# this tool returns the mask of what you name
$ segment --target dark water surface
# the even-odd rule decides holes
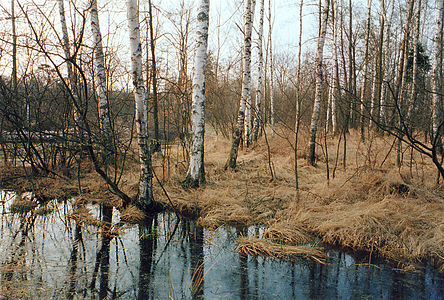
[[[421,272],[409,273],[395,271],[388,265],[380,264],[375,266],[361,265],[350,255],[335,251],[329,251],[329,263],[324,265],[308,261],[285,262],[274,259],[239,255],[235,250],[238,235],[251,235],[260,234],[262,229],[250,228],[242,233],[231,227],[223,227],[211,232],[190,221],[179,220],[172,214],[166,213],[160,214],[145,226],[119,225],[119,215],[115,211],[112,216],[113,227],[121,233],[117,237],[102,236],[98,228],[85,225],[81,226],[68,216],[72,211],[71,205],[53,201],[48,204],[54,210],[45,216],[38,207],[25,214],[14,214],[10,212],[10,207],[16,195],[2,191],[0,209],[1,218],[0,233],[1,290],[14,291],[18,297],[40,299],[97,299],[101,298],[114,299],[444,299],[444,278],[430,267],[425,267]],[[101,212],[97,206],[89,206],[91,213],[96,216]]]

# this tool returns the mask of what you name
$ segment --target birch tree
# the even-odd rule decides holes
[[[255,107],[256,105],[255,114],[255,123],[253,133],[253,141],[257,141],[259,133],[259,128],[262,122],[261,118],[262,102],[262,95],[264,87],[263,78],[263,41],[264,19],[264,6],[265,0],[260,0],[260,8],[258,36],[258,81],[256,93],[256,100]]]
[[[112,149],[111,124],[111,119],[109,113],[109,101],[107,93],[106,73],[104,59],[104,55],[102,43],[102,37],[100,29],[97,4],[97,0],[91,0],[91,28],[93,36],[94,66],[95,64],[95,90],[98,102],[99,121],[101,132],[101,137],[103,141],[103,145],[102,158],[105,164],[108,164],[110,159],[110,153]]]
[[[303,22],[303,11],[304,1],[300,0],[299,15],[299,26],[298,49],[298,61],[296,77],[297,82],[296,89],[296,101],[295,124],[295,133],[294,154],[294,158],[295,186],[296,190],[299,190],[299,185],[298,162],[298,144],[299,140],[300,118],[301,96],[300,97],[301,89],[301,70],[302,48],[302,44]]]
[[[442,59],[442,36],[444,16],[444,0],[438,0],[438,12],[436,21],[435,30],[433,41],[432,83],[432,109],[433,113],[432,120],[432,124],[433,136],[435,140],[434,143],[437,143],[439,140],[439,129],[442,118],[441,114],[440,109],[442,105],[441,100],[442,95],[441,84],[441,79],[439,67],[440,60]]]
[[[251,143],[252,138],[251,133],[252,102],[251,89],[252,89],[251,82],[251,40],[254,18],[254,13],[256,0],[251,0],[251,5],[249,15],[249,24],[246,30],[246,34],[249,39],[248,42],[248,47],[246,43],[245,46],[249,48],[249,57],[247,63],[244,62],[244,73],[249,78],[245,83],[244,90],[245,88],[245,99],[246,105],[245,109],[244,132],[244,138],[245,146],[248,147]]]
[[[80,104],[77,97],[77,90],[75,74],[73,70],[73,66],[71,60],[72,59],[71,54],[69,40],[68,31],[66,23],[64,0],[57,0],[58,3],[60,20],[62,32],[62,41],[64,53],[66,61],[68,77],[68,81],[70,88],[73,92],[74,102],[75,102],[73,106],[74,112],[74,120],[76,124],[76,129],[80,129],[80,126],[77,125],[80,121],[80,115],[78,107]]]
[[[314,166],[315,164],[315,157],[316,137],[317,133],[321,107],[322,87],[324,82],[323,69],[323,51],[327,29],[327,24],[329,13],[330,4],[330,0],[324,0],[324,4],[323,7],[319,7],[319,12],[321,15],[321,20],[319,34],[318,38],[317,47],[315,66],[316,70],[315,71],[316,80],[314,105],[311,120],[310,132],[311,136],[309,142],[309,148],[308,163]]]
[[[136,205],[144,210],[148,210],[153,205],[152,182],[152,176],[151,155],[149,147],[148,125],[147,127],[148,117],[147,104],[145,100],[145,92],[142,74],[142,46],[140,41],[139,20],[139,13],[137,0],[127,0],[127,16],[130,40],[131,62],[131,66],[132,80],[134,88],[136,123],[137,138],[139,147],[140,172],[139,193]]]
[[[196,187],[205,182],[204,161],[204,142],[205,120],[205,69],[207,57],[208,32],[209,22],[209,0],[201,0],[197,19],[198,23],[197,28],[197,47],[195,55],[195,62],[193,80],[192,107],[192,114],[191,118],[192,124],[192,141],[190,155],[189,165],[186,182],[192,186]]]
[[[245,117],[245,112],[247,99],[251,92],[251,39],[253,20],[252,8],[254,0],[245,0],[244,19],[244,36],[243,59],[242,89],[242,94],[239,108],[237,124],[233,134],[232,145],[228,159],[225,165],[225,169],[229,168],[234,169],[236,166],[239,145],[243,132]]]
[[[372,1],[368,0],[368,5],[365,38],[364,69],[363,71],[361,87],[360,104],[360,111],[361,117],[360,126],[361,140],[364,141],[365,139],[365,116],[366,108],[365,93],[367,85],[368,70],[369,60],[369,43],[370,37],[371,15],[371,9]]]
[[[269,65],[270,81],[269,85],[270,109],[271,124],[272,130],[272,134],[274,134],[276,120],[275,117],[275,109],[274,86],[274,69],[273,58],[272,37],[273,25],[272,18],[272,14],[271,12],[272,8],[272,4],[271,0],[269,0],[268,22],[269,22],[268,38],[269,50]]]

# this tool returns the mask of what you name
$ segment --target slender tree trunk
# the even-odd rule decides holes
[[[319,7],[319,13],[323,15],[321,15],[322,20],[318,39],[316,57],[316,78],[315,97],[313,111],[311,121],[311,137],[309,143],[309,148],[308,163],[314,166],[316,155],[315,157],[316,136],[318,128],[318,123],[320,115],[321,105],[322,92],[322,88],[324,80],[323,71],[323,51],[324,45],[327,29],[327,23],[329,14],[330,4],[330,0],[324,0],[324,7]]]
[[[191,118],[192,124],[192,140],[189,166],[186,181],[193,186],[196,187],[205,182],[204,161],[204,142],[205,120],[205,69],[207,57],[208,32],[209,20],[209,0],[201,0],[197,19],[198,23],[197,32],[197,47],[195,57],[195,61],[193,81],[192,110],[192,114]]]
[[[263,76],[263,40],[264,18],[264,6],[265,0],[260,0],[260,14],[258,34],[258,84],[256,92],[256,100],[255,119],[255,123],[253,133],[253,141],[257,141],[262,120],[261,118],[262,102],[262,94],[264,89]]]
[[[156,60],[155,45],[155,41],[153,25],[153,20],[152,5],[151,0],[148,0],[149,10],[149,29],[150,41],[151,59],[152,57],[151,65],[152,93],[153,116],[154,126],[154,137],[157,143],[160,139],[159,128],[158,98],[157,83],[157,71]]]
[[[12,44],[13,48],[12,55],[12,86],[13,88],[14,96],[17,97],[18,90],[17,81],[17,38],[16,27],[15,6],[15,0],[11,0],[11,16],[12,38]]]
[[[410,128],[413,132],[412,116],[414,109],[416,105],[417,87],[417,80],[418,58],[418,45],[420,29],[421,11],[421,0],[418,0],[416,4],[417,6],[416,14],[415,19],[415,25],[413,41],[413,60],[412,77],[412,81],[410,89],[410,97],[408,105],[407,121],[411,127]]]
[[[91,26],[93,37],[94,47],[93,45],[94,52],[95,78],[95,88],[98,101],[99,121],[101,132],[102,144],[102,159],[104,164],[108,165],[110,162],[112,150],[111,123],[109,108],[109,101],[107,93],[106,78],[106,73],[104,61],[104,56],[102,42],[102,37],[99,24],[97,0],[91,0]]]
[[[246,106],[245,110],[244,131],[244,141],[246,148],[250,145],[252,140],[251,129],[252,107],[251,98],[252,100],[251,91],[252,87],[251,82],[251,40],[254,17],[255,6],[256,0],[251,0],[250,17],[250,24],[248,28],[247,34],[249,37],[249,43],[250,53],[247,70],[249,79],[248,80],[248,91],[246,94]]]
[[[338,37],[337,39],[338,31],[338,16],[339,12],[338,11],[337,0],[333,0],[332,3],[333,13],[332,11],[333,45],[333,58],[334,62],[332,78],[333,95],[331,105],[331,110],[332,130],[333,134],[337,134],[337,124],[336,103],[340,100],[341,90],[339,78],[339,72],[338,49]]]
[[[60,20],[62,29],[62,40],[65,57],[66,61],[68,76],[68,80],[71,91],[72,89],[74,99],[72,100],[76,103],[73,103],[74,115],[74,120],[76,124],[76,129],[80,129],[81,126],[78,125],[81,119],[80,114],[78,107],[80,104],[78,100],[78,93],[76,81],[76,77],[74,72],[71,60],[72,59],[70,49],[68,32],[66,22],[64,3],[64,0],[57,0],[59,9]]]
[[[435,27],[435,32],[433,42],[432,72],[432,113],[433,111],[432,120],[433,139],[439,144],[440,140],[440,136],[439,127],[442,121],[441,109],[442,105],[441,101],[442,98],[441,79],[439,67],[440,60],[442,59],[442,32],[444,17],[444,0],[438,0],[438,14]]]
[[[372,93],[372,102],[370,116],[371,114],[370,123],[370,129],[373,129],[375,126],[375,122],[379,124],[379,114],[377,110],[379,107],[379,111],[382,111],[381,104],[381,95],[383,87],[382,82],[383,84],[384,60],[384,43],[385,21],[386,10],[385,5],[385,0],[380,0],[381,11],[380,20],[380,27],[378,47],[378,55],[376,63],[375,72],[374,89],[374,93]]]
[[[300,115],[301,97],[300,92],[301,94],[301,70],[302,48],[302,44],[303,22],[303,9],[304,1],[302,0],[300,1],[299,18],[299,27],[298,50],[298,61],[296,77],[297,82],[296,91],[296,101],[295,124],[295,137],[294,150],[295,182],[295,186],[296,190],[299,190],[299,185],[298,162],[298,147],[300,123]]]
[[[364,141],[365,139],[365,123],[366,109],[367,111],[366,104],[366,98],[365,96],[367,84],[368,71],[369,63],[369,50],[371,19],[371,10],[372,0],[368,0],[368,5],[367,18],[366,27],[365,40],[364,67],[361,85],[360,106],[360,126],[361,140]]]
[[[147,105],[145,99],[145,92],[142,74],[142,54],[139,27],[139,13],[137,0],[127,0],[127,14],[130,40],[131,60],[131,66],[132,78],[134,90],[136,121],[136,128],[139,147],[140,171],[139,193],[137,201],[134,202],[138,207],[144,210],[148,210],[153,204],[152,181],[152,174],[151,155],[149,145],[147,110]]]
[[[382,127],[386,126],[387,120],[386,121],[387,102],[388,94],[387,90],[388,90],[387,86],[388,76],[388,66],[390,61],[389,56],[389,49],[388,45],[390,45],[391,41],[391,26],[394,8],[394,1],[392,1],[392,8],[390,14],[390,19],[388,20],[386,30],[384,42],[385,46],[382,47],[383,51],[382,58],[382,66],[383,66],[381,74],[382,81],[381,85],[380,108],[380,123]],[[384,10],[383,14],[383,18],[387,17]],[[384,0],[382,0],[382,4],[384,4]]]
[[[252,7],[254,0],[245,0],[244,22],[245,20],[244,29],[243,70],[242,83],[242,94],[239,108],[237,124],[233,134],[233,138],[232,145],[228,160],[225,165],[225,169],[229,168],[234,169],[236,165],[238,153],[238,149],[243,132],[245,117],[245,112],[247,100],[251,92],[251,37],[253,21]]]
[[[275,108],[274,87],[274,67],[273,60],[272,37],[273,25],[271,9],[272,11],[272,4],[271,0],[269,0],[269,9],[268,13],[269,25],[268,35],[269,51],[269,72],[270,80],[269,78],[270,84],[269,82],[270,106],[270,119],[272,131],[272,135],[274,135],[275,128],[276,122]]]
[[[402,122],[406,122],[404,113],[405,103],[407,74],[408,56],[410,44],[411,22],[412,17],[413,13],[414,4],[414,0],[409,0],[408,5],[407,19],[404,32],[404,36],[402,45],[397,83],[395,96],[397,104],[399,110],[398,117],[398,129],[401,135],[404,134],[402,126]],[[398,141],[397,154],[397,166],[401,168],[402,162],[402,140],[400,137]]]

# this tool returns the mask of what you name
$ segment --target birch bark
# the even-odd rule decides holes
[[[264,88],[263,77],[263,40],[264,18],[264,6],[265,0],[260,0],[260,14],[258,34],[258,84],[256,92],[256,96],[255,123],[253,133],[253,141],[257,141],[259,133],[259,128],[262,122],[261,118],[262,102],[262,93]]]
[[[192,114],[191,118],[192,124],[192,143],[191,147],[189,167],[186,181],[193,186],[196,187],[205,182],[204,161],[204,142],[205,120],[205,69],[207,57],[208,32],[209,22],[209,0],[201,0],[197,19],[198,23],[197,28],[197,47],[195,57],[195,61],[193,81],[192,108]]]
[[[442,92],[440,88],[441,79],[440,76],[439,63],[441,59],[442,53],[442,35],[444,16],[444,0],[438,0],[438,14],[435,27],[435,32],[433,42],[432,82],[432,113],[433,111],[432,120],[432,124],[433,136],[437,141],[439,134],[439,126],[442,121],[442,117],[440,111],[441,104],[442,106],[440,93]]]
[[[242,94],[239,108],[237,124],[235,129],[233,135],[232,145],[228,160],[225,165],[225,169],[229,168],[234,169],[236,165],[238,153],[238,149],[243,132],[245,117],[246,102],[249,94],[250,94],[251,80],[251,43],[252,21],[252,11],[251,9],[253,0],[245,0],[244,21],[244,34],[243,65],[242,88]]]
[[[273,26],[271,10],[272,8],[271,0],[269,0],[269,17],[268,15],[269,21],[268,41],[269,47],[269,64],[270,82],[269,86],[270,102],[270,114],[272,131],[272,135],[274,135],[276,119],[275,118],[275,108],[274,87],[274,68],[273,59],[272,38],[272,34]]]
[[[316,59],[316,77],[315,98],[312,116],[311,121],[311,131],[310,129],[311,137],[309,143],[309,148],[308,163],[315,166],[315,156],[316,136],[318,128],[318,123],[320,115],[322,92],[322,88],[324,80],[323,71],[323,50],[326,36],[328,16],[329,16],[330,0],[324,0],[324,8],[319,7],[320,12],[322,21],[321,21],[318,40],[317,46]]]
[[[248,39],[248,43],[246,40],[245,48],[249,48],[249,55],[246,61],[244,61],[244,73],[246,77],[243,93],[246,98],[245,99],[246,106],[245,109],[244,132],[244,143],[247,148],[251,143],[252,138],[251,133],[251,116],[252,108],[251,103],[252,105],[251,98],[252,100],[251,91],[251,44],[253,24],[254,20],[255,0],[251,0],[251,5],[249,14],[248,27],[246,27],[246,35]]]
[[[103,143],[102,159],[106,166],[110,161],[110,156],[112,149],[111,126],[109,111],[109,101],[106,90],[106,73],[104,61],[104,56],[102,42],[102,37],[99,24],[97,0],[91,0],[91,28],[93,36],[94,61],[95,69],[95,90],[98,101],[99,121],[101,132],[101,136]]]
[[[136,128],[139,147],[140,172],[139,193],[136,205],[143,210],[148,210],[153,203],[152,184],[152,176],[151,155],[149,147],[149,142],[147,120],[148,113],[147,110],[147,104],[145,100],[145,92],[142,74],[142,55],[139,26],[139,13],[137,0],[127,0],[127,14],[130,42],[132,80],[134,88],[135,107],[136,119]]]

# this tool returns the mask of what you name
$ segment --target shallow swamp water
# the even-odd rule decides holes
[[[245,256],[235,252],[238,236],[260,236],[264,229],[255,227],[240,229],[229,227],[221,227],[213,231],[202,228],[192,221],[178,218],[173,214],[167,212],[159,214],[144,226],[123,224],[117,211],[112,212],[112,234],[102,236],[100,228],[92,224],[88,225],[70,217],[74,208],[69,201],[65,202],[51,201],[43,207],[35,206],[18,211],[13,205],[16,194],[2,191],[0,207],[0,270],[1,274],[0,297],[30,299],[202,299],[444,299],[444,276],[429,266],[414,272],[401,272],[384,263],[370,265],[349,254],[333,250],[328,251],[329,258],[327,264],[303,260],[288,262],[270,258]],[[88,205],[88,211],[95,218],[103,212],[98,205]]]

